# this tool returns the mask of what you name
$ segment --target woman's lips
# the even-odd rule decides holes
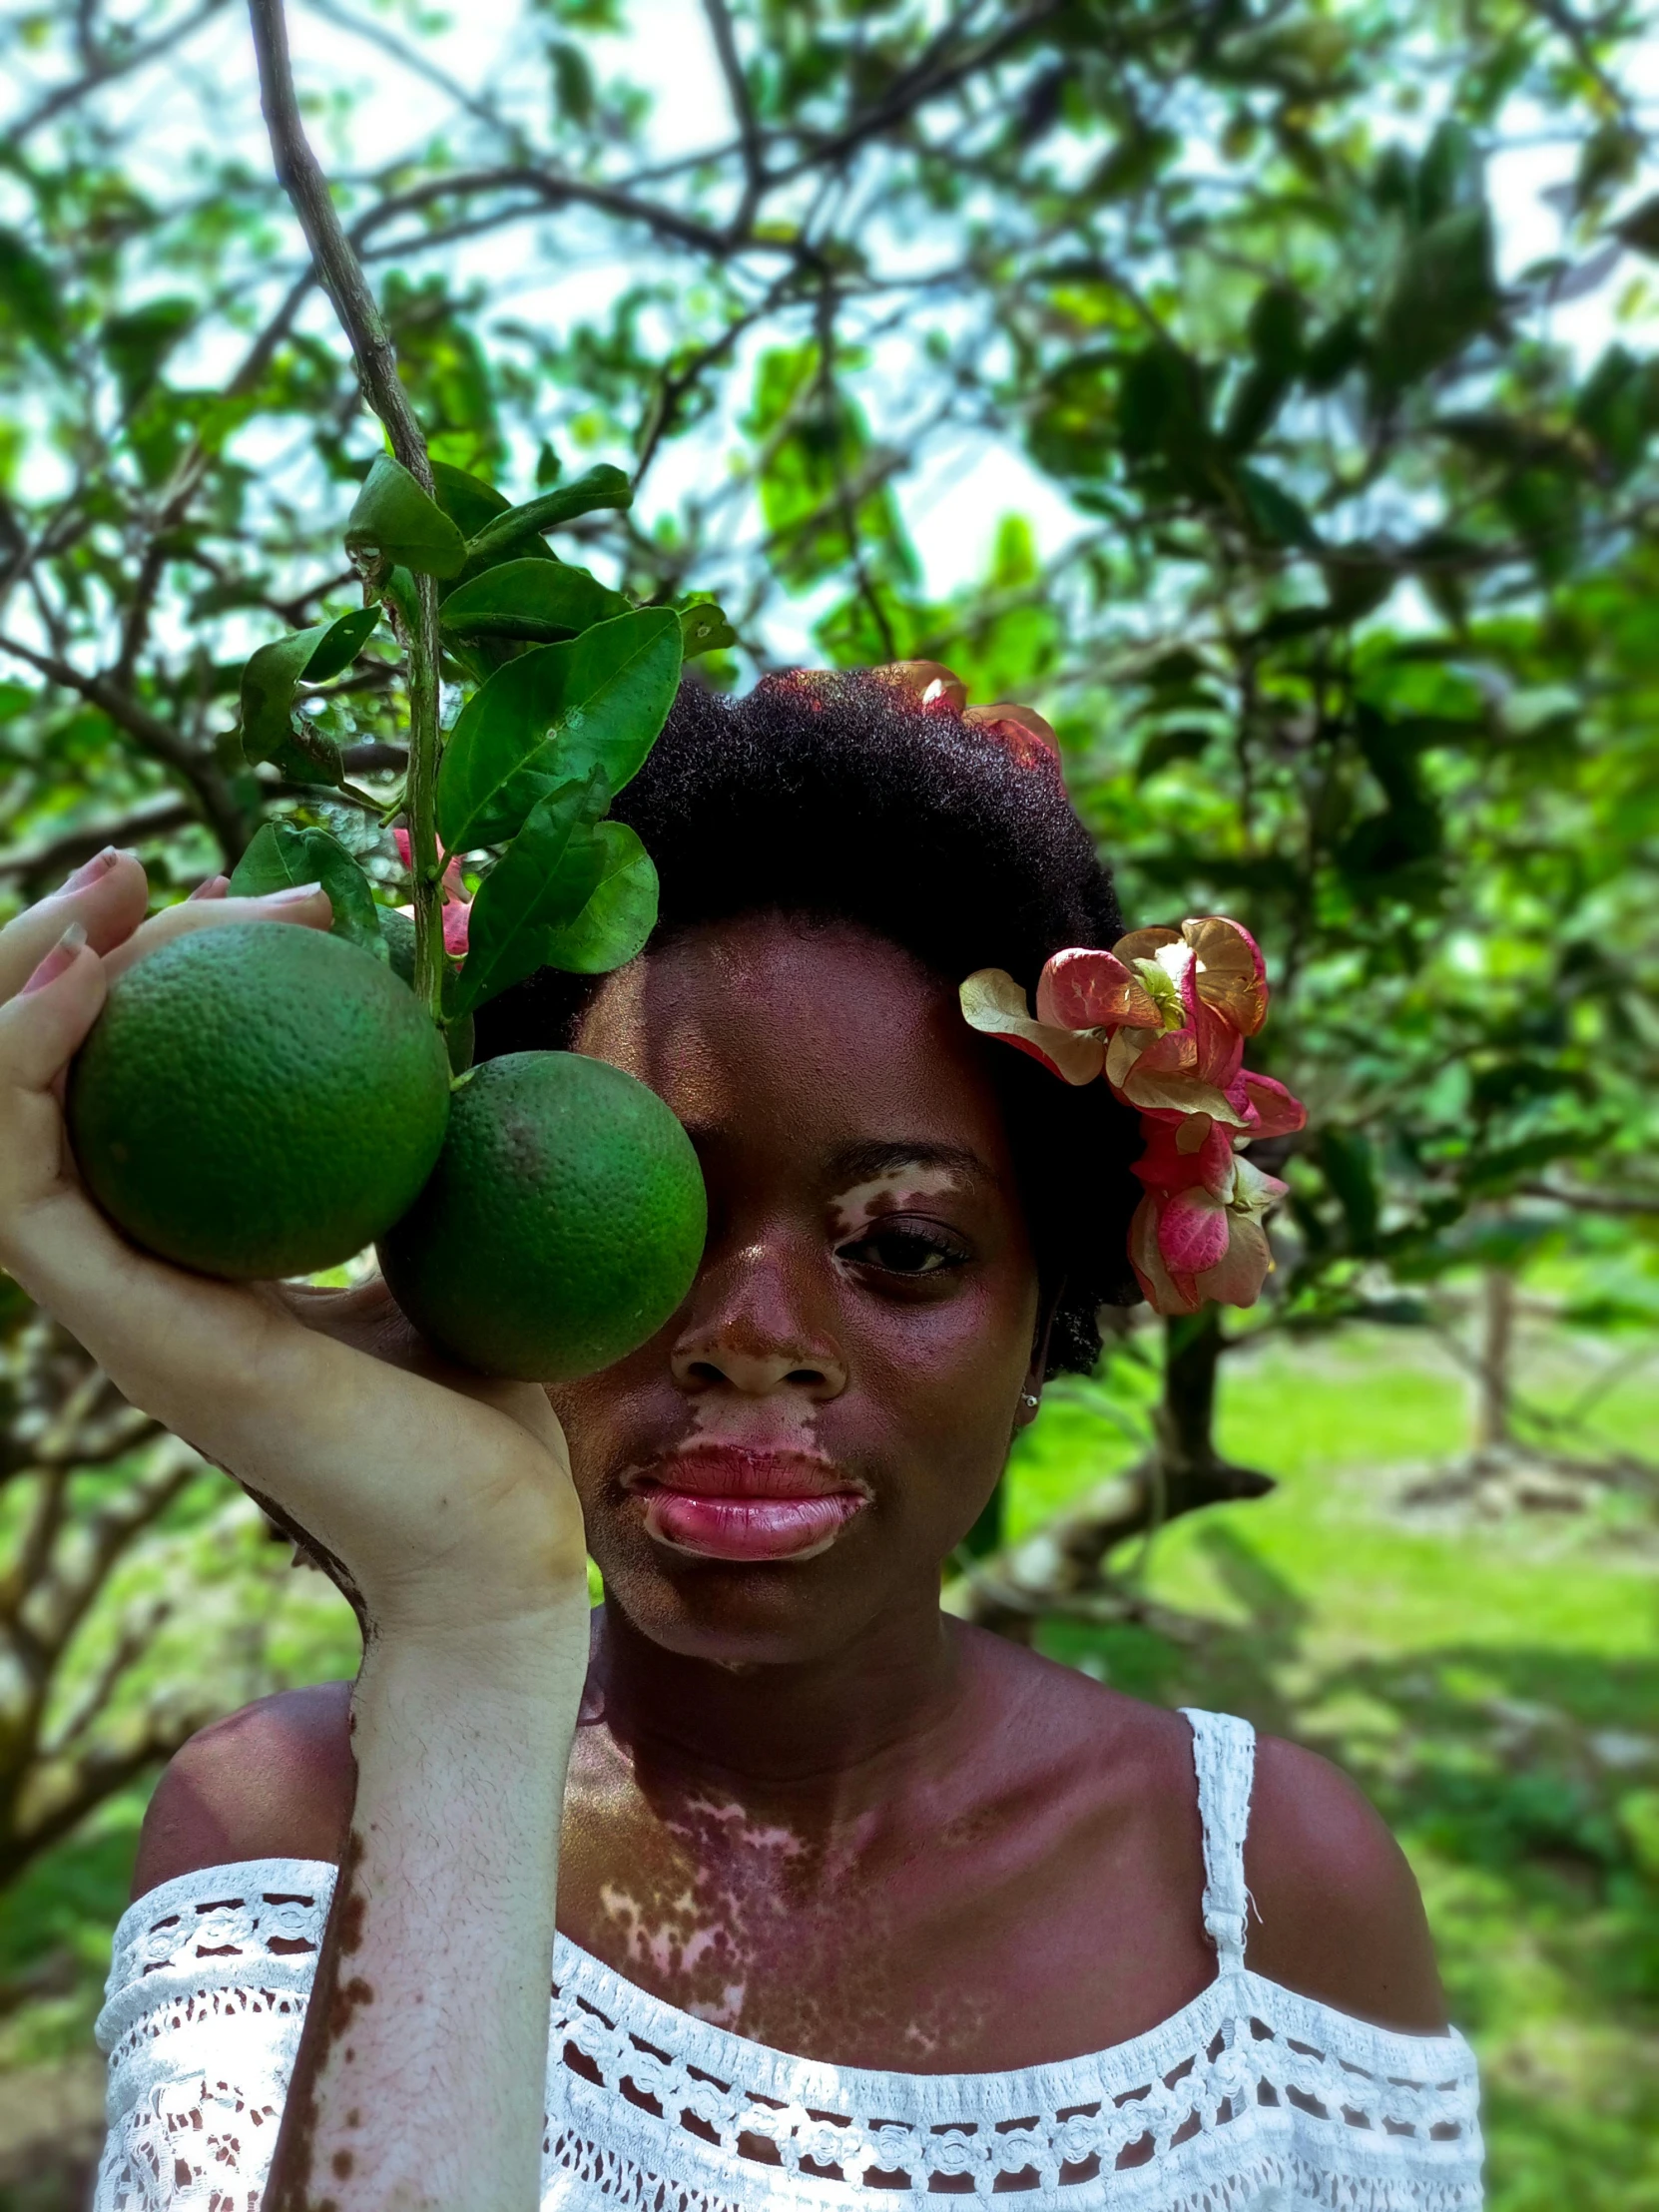
[[[867,1493],[823,1458],[796,1451],[757,1450],[718,1444],[696,1444],[665,1456],[625,1476],[625,1488],[642,1498],[646,1530],[655,1540],[695,1556],[738,1561],[805,1559],[826,1550],[867,1501]]]

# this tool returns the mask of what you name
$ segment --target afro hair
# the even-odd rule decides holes
[[[661,877],[658,942],[684,929],[758,910],[855,922],[897,944],[953,986],[978,967],[1004,967],[1030,992],[1046,959],[1064,946],[1108,947],[1124,930],[1110,876],[1067,797],[1054,754],[1016,725],[968,723],[946,700],[920,704],[870,673],[772,676],[737,701],[686,681],[652,754],[611,811],[639,833]],[[983,1047],[1003,1106],[1050,1317],[1048,1372],[1093,1370],[1101,1350],[1098,1309],[1138,1297],[1126,1257],[1127,1224],[1140,1193],[1128,1169],[1141,1148],[1137,1121],[1099,1082],[1072,1090],[1025,1055],[987,1041]],[[479,1013],[478,1055],[569,1044],[599,979],[544,970]]]

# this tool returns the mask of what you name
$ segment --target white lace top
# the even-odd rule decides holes
[[[1480,2204],[1475,2062],[1463,2038],[1382,2032],[1248,1970],[1243,1851],[1254,1765],[1254,1735],[1247,1722],[1191,1711],[1206,1857],[1205,1924],[1220,1956],[1217,1979],[1160,2027],[1102,2052],[1012,2072],[959,2074],[879,2073],[798,2058],[709,2024],[641,1990],[561,1936],[554,1956],[541,2212],[622,2206],[657,2212],[869,2212],[903,2198],[1016,2194],[1033,2210],[1135,2207],[1140,2212],[1470,2212]],[[121,1919],[98,2039],[109,2058],[108,2129],[94,2212],[258,2212],[335,1876],[325,1863],[284,1860],[244,1863],[183,1877],[147,1895]]]

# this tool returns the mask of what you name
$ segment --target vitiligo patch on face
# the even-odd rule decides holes
[[[700,1440],[726,1442],[744,1450],[818,1451],[814,1438],[816,1405],[802,1389],[772,1390],[758,1403],[754,1397],[735,1397],[726,1390],[712,1390],[690,1401],[690,1435]]]
[[[960,1175],[950,1168],[914,1163],[895,1167],[852,1187],[831,1201],[834,1232],[838,1239],[851,1239],[876,1220],[958,1195],[963,1185]]]

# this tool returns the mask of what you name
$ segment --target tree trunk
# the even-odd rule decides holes
[[[1265,1495],[1274,1487],[1273,1477],[1225,1458],[1217,1451],[1213,1435],[1218,1368],[1225,1347],[1218,1309],[1209,1305],[1197,1317],[1167,1320],[1164,1389],[1155,1418],[1156,1442],[1140,1462],[1107,1480],[1034,1536],[971,1567],[965,1588],[953,1595],[953,1611],[1012,1636],[1027,1637],[1036,1617],[1047,1611],[1116,1618],[1146,1608],[1109,1582],[1105,1564],[1115,1548],[1203,1505]]]
[[[1511,1393],[1513,1337],[1515,1308],[1515,1278],[1509,1269],[1490,1265],[1483,1270],[1480,1310],[1480,1341],[1475,1417],[1475,1453],[1500,1452],[1511,1443]]]

